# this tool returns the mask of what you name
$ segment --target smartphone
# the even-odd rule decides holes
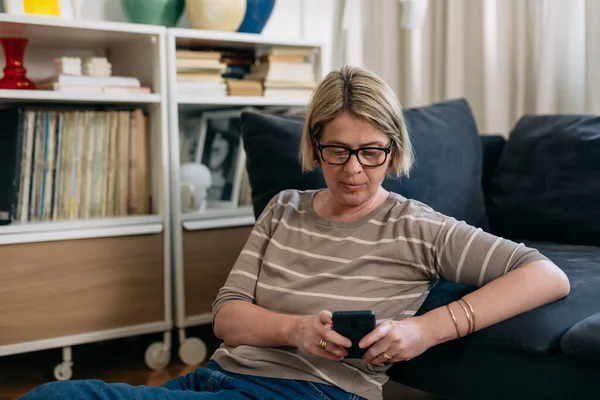
[[[361,349],[358,345],[361,339],[375,329],[376,325],[375,313],[371,310],[360,310],[358,311],[341,311],[333,312],[333,329],[341,335],[349,339],[352,343],[351,348],[347,348],[348,354],[345,358],[354,358],[361,359],[369,348]]]

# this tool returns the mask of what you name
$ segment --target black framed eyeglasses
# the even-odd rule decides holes
[[[336,165],[343,165],[347,163],[352,155],[356,155],[357,159],[362,166],[369,167],[375,167],[383,165],[386,161],[389,153],[392,151],[393,140],[387,148],[373,147],[365,147],[354,149],[339,145],[323,145],[317,142],[317,146],[323,161],[329,164]]]

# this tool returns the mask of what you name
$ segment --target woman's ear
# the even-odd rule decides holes
[[[318,148],[318,142],[317,140],[313,135],[312,140],[313,160],[313,165],[318,166],[321,164],[320,154]]]
[[[319,154],[318,150],[315,149],[313,155],[313,165],[316,166],[320,166],[321,164],[320,154]]]

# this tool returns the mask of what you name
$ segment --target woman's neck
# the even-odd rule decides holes
[[[341,204],[334,199],[329,190],[325,190],[317,194],[314,200],[313,207],[316,213],[323,218],[344,221],[354,221],[360,219],[374,210],[385,201],[389,194],[389,192],[380,187],[374,196],[364,203],[359,205],[349,205]]]

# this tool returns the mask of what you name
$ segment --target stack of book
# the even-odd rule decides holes
[[[106,76],[93,76],[79,75],[59,74],[36,82],[39,89],[66,92],[82,92],[105,93],[151,93],[151,88],[142,86],[139,80],[134,77]]]
[[[263,96],[263,87],[261,82],[257,80],[249,79],[248,76],[251,72],[252,68],[255,63],[255,50],[229,50],[223,52],[221,61],[227,65],[226,71],[223,75],[227,85],[227,92],[229,96]]]
[[[13,193],[10,209],[11,220],[20,222],[68,220],[149,214],[151,210],[150,140],[148,118],[140,109],[125,111],[99,111],[93,110],[77,111],[53,110],[12,107],[1,111],[0,115],[4,121],[12,121],[5,128],[5,140],[11,136],[14,150],[12,159],[3,159],[1,164],[13,171],[13,188],[0,188]]]
[[[217,97],[223,97],[227,95],[227,87],[222,76],[226,69],[226,64],[222,63],[221,58],[221,53],[217,51],[185,50],[177,50],[176,55],[177,85],[177,93],[181,95],[193,95]]]
[[[248,78],[262,80],[264,87],[264,97],[276,99],[295,99],[308,100],[313,91],[317,85],[315,70],[315,59],[313,49],[274,47],[268,52],[258,56],[257,64],[252,68],[252,72]]]
[[[255,52],[253,49],[247,50],[231,50],[223,51],[221,59],[221,62],[226,65],[226,70],[223,75],[224,78],[239,79],[244,79],[246,75],[250,73],[255,62]]]

